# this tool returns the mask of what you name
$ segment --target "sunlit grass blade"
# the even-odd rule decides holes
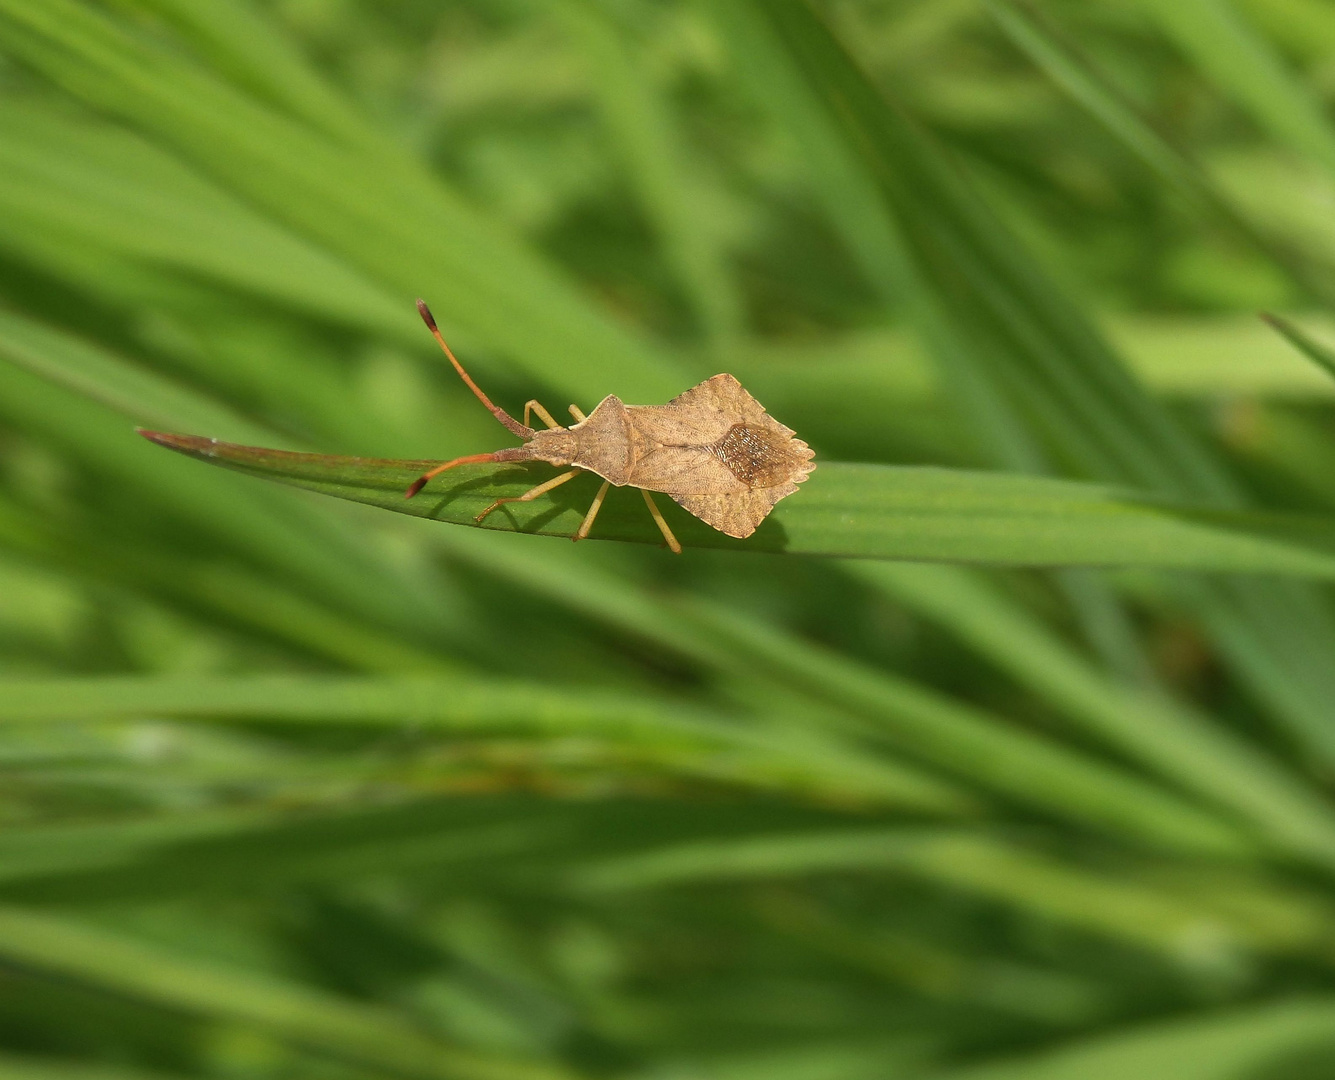
[[[782,502],[751,538],[738,542],[678,513],[672,525],[685,546],[806,554],[1052,566],[1150,566],[1330,577],[1335,572],[1335,530],[1323,519],[1212,512],[1137,497],[1108,488],[1029,477],[824,462],[796,495]],[[246,447],[202,437],[145,432],[152,441],[208,463],[413,516],[467,525],[495,499],[515,495],[534,485],[527,470],[463,466],[410,500],[403,493],[434,462],[339,457]],[[583,519],[587,494],[567,486],[547,500],[508,507],[485,518],[482,528],[572,537]],[[651,520],[630,500],[617,500],[602,511],[592,536],[657,544],[662,540]]]

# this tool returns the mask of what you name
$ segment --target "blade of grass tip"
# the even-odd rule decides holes
[[[1008,397],[995,404],[1004,414],[1025,417],[1068,468],[1232,507],[1242,505],[1242,494],[1222,463],[1138,387],[1078,308],[945,159],[865,77],[807,5],[766,0],[731,0],[717,10],[744,13],[746,18],[724,20],[753,69],[781,75],[770,87],[769,102],[781,123],[790,124],[789,113],[805,118],[795,130],[818,177],[825,177],[829,147],[844,144],[831,160],[864,173],[858,192],[876,188],[882,202],[858,204],[901,224],[875,233],[878,240],[913,242],[894,259],[918,266],[943,308],[962,324],[979,328],[975,341],[990,341],[988,348],[949,357],[943,363],[965,362],[995,370],[977,385]],[[1184,577],[1175,583],[1182,601],[1196,611],[1249,687],[1315,759],[1335,762],[1335,731],[1329,723],[1329,701],[1335,698],[1335,668],[1314,658],[1335,653],[1335,624],[1319,595],[1295,587],[1235,579],[1216,585]],[[847,215],[832,204],[848,185],[820,185],[833,220],[848,232]],[[867,247],[863,235],[846,239],[855,253]],[[992,421],[980,412],[975,422],[983,429]],[[812,120],[826,129],[809,138]],[[920,293],[904,292],[911,305]]]
[[[1300,352],[1330,376],[1335,377],[1335,351],[1321,343],[1287,319],[1272,313],[1262,313],[1261,318]]]
[[[815,792],[838,801],[870,801],[931,812],[960,813],[971,806],[967,795],[948,784],[894,763],[864,760],[830,742],[785,740],[737,723],[736,718],[696,707],[595,688],[571,690],[556,686],[483,680],[474,677],[366,679],[286,676],[155,678],[0,680],[0,723],[90,722],[151,716],[182,720],[245,721],[251,723],[387,726],[421,732],[460,733],[521,733],[538,736],[590,735],[657,753],[670,763],[797,794]],[[734,756],[712,764],[704,759],[725,752]],[[703,760],[692,766],[691,755]]]
[[[716,350],[723,350],[743,329],[743,304],[719,245],[692,191],[695,180],[667,97],[653,81],[652,68],[628,33],[588,0],[564,0],[553,9],[579,45],[591,68],[591,84],[606,126],[626,166],[627,177],[658,234],[661,245],[695,311],[696,319]]]
[[[1135,1076],[1139,1080],[1230,1080],[1260,1070],[1256,1075],[1268,1074],[1288,1057],[1302,1070],[1304,1058],[1317,1066],[1329,1056],[1331,1031],[1335,1028],[1335,999],[1315,997],[1230,1008],[1204,1017],[1150,1021],[1131,1030],[1091,1036],[1058,1049],[1003,1061],[928,1073],[924,1080],[1119,1080]]]
[[[858,828],[816,832],[689,841],[646,852],[601,860],[572,871],[571,883],[578,890],[619,892],[707,882],[718,883],[882,870],[911,875],[955,891],[975,894],[1040,917],[1083,928],[1187,962],[1223,961],[1236,951],[1257,949],[1291,952],[1313,947],[1329,931],[1329,923],[1303,906],[1289,904],[1294,923],[1269,930],[1230,918],[1225,912],[1185,897],[1119,877],[1095,873],[988,835],[947,830]]]
[[[1292,75],[1275,49],[1224,0],[1178,0],[1167,4],[1145,0],[1139,5],[1223,92],[1248,111],[1257,122],[1281,142],[1321,165],[1335,177],[1335,135],[1319,103]]]
[[[431,1038],[381,1007],[340,999],[305,986],[262,975],[187,958],[77,920],[13,906],[0,907],[0,955],[12,963],[191,1014],[253,1026],[302,1045],[368,1066],[433,1080],[567,1080],[572,1075],[552,1063],[506,1060],[452,1047]]]
[[[978,575],[951,568],[887,563],[852,563],[846,570],[941,624],[1068,716],[1174,783],[1249,821],[1282,850],[1335,868],[1335,810],[1310,789],[1305,779],[1289,773],[1259,747],[1242,741],[1206,717],[1164,695],[1118,684],[1076,653],[1020,605],[1010,602]]]

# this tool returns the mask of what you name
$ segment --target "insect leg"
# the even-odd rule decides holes
[[[572,404],[569,407],[569,411],[574,419],[578,422],[583,422],[586,418],[585,414],[576,405]]]
[[[681,554],[683,549],[656,505],[648,491],[644,489],[640,489],[651,514],[663,535],[668,547],[676,554]]]
[[[520,496],[497,499],[481,513],[475,517],[475,521],[480,523],[493,511],[503,504],[515,502],[524,502],[531,501],[580,474],[582,470],[572,469],[548,481],[534,487]]]
[[[603,502],[610,485],[610,481],[604,481],[588,511],[577,533],[572,537],[572,541],[577,541],[587,537]]]
[[[531,414],[536,413],[549,429],[556,429],[562,427],[552,417],[548,411],[535,399],[531,399],[525,404],[524,419],[524,424],[528,426]]]

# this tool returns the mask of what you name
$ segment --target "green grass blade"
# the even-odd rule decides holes
[[[1226,0],[1183,0],[1169,4],[1151,2],[1141,4],[1147,15],[1159,23],[1168,34],[1222,90],[1244,108],[1279,140],[1335,174],[1335,136],[1318,102],[1294,78],[1270,43],[1250,28]]]
[[[953,568],[870,563],[849,564],[849,572],[883,589],[918,612],[941,623],[1072,718],[1165,777],[1254,823],[1282,849],[1335,866],[1335,810],[1308,788],[1306,782],[1274,762],[1261,749],[1241,741],[1203,715],[1165,696],[1122,685],[1106,676],[1015,603],[1010,602],[975,575]]]
[[[927,1074],[931,1080],[1127,1080],[1233,1080],[1241,1076],[1318,1076],[1331,1051],[1330,1033],[1335,1029],[1335,1002],[1323,997],[1301,998],[1234,1009],[1213,1016],[1152,1022],[1137,1029],[1098,1037],[1056,1050],[1011,1061]]]
[[[1033,566],[1144,566],[1306,575],[1325,578],[1335,575],[1335,536],[1325,520],[1190,510],[1091,485],[1027,477],[824,462],[796,495],[781,503],[751,538],[738,542],[680,513],[670,519],[684,546],[802,554],[991,563]],[[147,432],[151,441],[208,463],[405,514],[465,525],[495,499],[519,494],[535,483],[527,470],[464,466],[411,500],[402,497],[409,484],[434,462],[338,457],[240,446],[200,437]],[[547,500],[510,506],[487,517],[481,528],[572,537],[582,521],[587,493],[568,484]],[[662,538],[641,507],[624,497],[606,504],[592,535],[600,538],[658,544]]]
[[[685,600],[675,606],[697,626],[701,641],[746,657],[776,683],[846,712],[863,736],[891,746],[1046,813],[1140,842],[1202,853],[1241,854],[1254,846],[1252,840],[1230,823],[1140,777],[1004,721],[1000,716],[766,626],[760,621],[706,602]]]
[[[1069,41],[1062,40],[1033,10],[1004,0],[991,0],[990,9],[1007,36],[1061,89],[1139,159],[1173,187],[1258,250],[1282,266],[1309,291],[1319,296],[1324,288],[1292,254],[1276,245],[1218,190],[1206,172],[1167,141],[1140,116],[1135,106],[1113,87],[1086,56],[1079,55]]]
[[[83,1060],[60,1058],[53,1058],[48,1055],[27,1057],[8,1054],[0,1056],[0,1080],[183,1080],[187,1074],[132,1069],[110,1065],[102,1065]]]
[[[258,1027],[293,1042],[349,1060],[414,1076],[460,1080],[557,1080],[570,1074],[551,1065],[491,1059],[439,1043],[411,1027],[394,1014],[373,1006],[339,999],[295,983],[188,959],[74,919],[10,906],[0,909],[0,952],[8,961],[157,1004],[166,1008]]]
[[[721,21],[752,78],[763,77],[773,111],[799,136],[829,213],[852,251],[862,253],[871,241],[896,248],[886,259],[903,268],[898,294],[914,309],[931,309],[919,322],[947,316],[973,348],[952,349],[925,335],[980,431],[1002,433],[987,441],[999,460],[1026,471],[1062,470],[1225,506],[1241,507],[1244,495],[1221,461],[1133,381],[1083,312],[897,103],[872,84],[808,4],[773,0],[732,0],[719,6]],[[1335,654],[1335,623],[1323,597],[1294,588],[1281,591],[1254,582],[1235,581],[1219,587],[1183,581],[1177,595],[1207,622],[1214,638],[1260,697],[1310,753],[1335,761],[1328,702],[1335,696],[1335,668],[1310,662],[1316,654]],[[859,228],[840,205],[850,190],[874,227]],[[1003,434],[1018,428],[1025,433],[1030,450]]]
[[[359,679],[273,676],[242,678],[122,678],[38,681],[0,680],[0,723],[92,722],[144,717],[293,724],[387,727],[444,734],[520,734],[539,737],[592,736],[638,748],[672,768],[769,789],[953,813],[966,809],[971,801],[954,787],[909,767],[855,753],[827,738],[786,736],[699,708],[606,690],[480,680],[475,678]]]
[[[703,882],[726,882],[881,870],[917,876],[1169,954],[1188,953],[1195,935],[1214,934],[1223,951],[1240,947],[1302,948],[1325,931],[1320,919],[1295,915],[1294,927],[1305,925],[1295,938],[1283,929],[1273,938],[1210,910],[1208,906],[1161,890],[1094,873],[992,837],[951,831],[849,829],[817,833],[695,841],[596,863],[574,873],[576,886],[596,891],[633,890]]]
[[[143,423],[194,423],[247,440],[273,438],[272,432],[218,405],[214,400],[124,360],[92,344],[67,333],[16,314],[0,311],[0,356],[30,372],[128,417],[134,417]]]
[[[118,127],[75,117],[38,103],[0,102],[0,203],[20,248],[25,229],[47,236],[53,233],[258,294],[332,322],[407,341],[420,342],[420,333],[409,307],[397,295],[320,246],[256,212],[252,207],[150,143]]]
[[[742,303],[716,238],[710,233],[706,216],[701,212],[699,194],[693,188],[685,150],[666,97],[653,82],[647,59],[614,20],[585,0],[565,0],[556,8],[590,63],[590,75],[606,127],[627,166],[627,174],[694,309],[697,322],[717,348],[740,335],[743,324]]]
[[[125,416],[0,358],[0,413],[16,426],[58,447],[90,474],[114,477],[151,506],[197,528],[260,565],[279,571],[290,581],[389,627],[430,626],[436,619],[424,618],[422,599],[391,573],[349,545],[335,522],[331,526],[309,508],[275,503],[250,491],[179,472],[137,449],[131,423]]]
[[[1261,317],[1301,353],[1323,370],[1328,375],[1335,377],[1335,351],[1320,342],[1289,320],[1276,315],[1267,313]]]
[[[592,305],[574,284],[506,230],[480,214],[412,159],[351,149],[278,114],[167,52],[131,35],[88,5],[66,0],[0,1],[0,41],[72,93],[155,134],[192,162],[291,227],[343,257],[408,304],[417,295],[428,297],[443,325],[499,349],[530,373],[589,405],[613,390],[633,400],[671,397],[689,381],[643,339]]]
[[[333,136],[382,154],[392,147],[306,59],[298,46],[267,13],[247,0],[237,0],[224,6],[202,5],[185,0],[133,0],[129,6],[160,16],[200,53],[214,71],[228,75],[238,86],[258,94]]]

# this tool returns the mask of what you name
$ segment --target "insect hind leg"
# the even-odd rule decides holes
[[[610,487],[610,481],[604,480],[577,533],[572,537],[572,541],[586,539]]]
[[[648,491],[644,489],[640,489],[649,510],[661,532],[670,550],[677,554],[681,554],[683,550],[681,546]]]

